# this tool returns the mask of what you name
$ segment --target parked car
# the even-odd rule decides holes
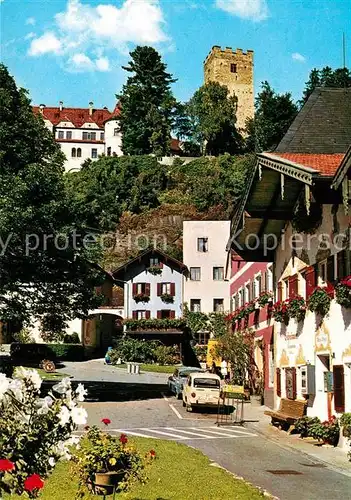
[[[194,372],[198,372],[202,373],[205,371],[200,368],[194,367],[189,367],[183,366],[176,369],[173,374],[168,379],[168,385],[169,391],[173,393],[180,399],[182,395],[183,386],[186,381],[189,374]]]
[[[187,411],[192,411],[192,407],[210,407],[217,406],[219,401],[221,380],[218,375],[209,373],[190,373],[184,386],[183,391],[183,405]]]

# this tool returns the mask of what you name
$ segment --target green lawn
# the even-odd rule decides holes
[[[140,371],[155,372],[164,373],[168,373],[172,374],[174,371],[176,367],[175,365],[167,365],[147,364],[141,364],[140,367]],[[126,369],[128,365],[124,364],[119,364],[121,365],[113,365],[117,368],[122,368]]]
[[[222,469],[210,465],[209,459],[197,450],[175,442],[140,438],[136,438],[132,440],[143,453],[152,449],[156,450],[157,457],[148,470],[149,481],[144,485],[136,485],[127,493],[119,494],[115,497],[122,500],[217,500],[222,499],[239,500],[262,500],[263,494],[255,488],[236,478]],[[70,474],[70,467],[68,462],[58,464],[43,490],[40,499],[45,500],[74,500],[77,486],[76,482]],[[21,498],[16,495],[11,497],[13,500]],[[4,495],[4,500],[10,500],[9,496]],[[90,495],[88,499],[99,498]],[[113,498],[109,495],[108,500]]]
[[[58,381],[65,377],[69,377],[70,376],[64,373],[46,373],[43,369],[37,368],[31,368],[29,369],[34,369],[39,373],[40,377],[44,380],[56,380]]]

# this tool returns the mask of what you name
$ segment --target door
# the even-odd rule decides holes
[[[344,365],[334,365],[333,368],[334,395],[334,404],[335,412],[340,413],[345,412],[345,400],[344,377]]]

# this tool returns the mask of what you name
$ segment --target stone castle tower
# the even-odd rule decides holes
[[[245,54],[242,49],[233,50],[228,47],[223,50],[218,46],[213,46],[211,51],[204,62],[205,83],[214,81],[227,86],[231,95],[235,94],[237,98],[237,129],[245,129],[246,119],[254,117],[254,100],[253,77],[253,51],[248,49]]]

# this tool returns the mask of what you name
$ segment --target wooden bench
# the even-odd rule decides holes
[[[278,423],[281,425],[290,426],[294,424],[296,420],[304,416],[306,409],[307,401],[284,399],[283,397],[280,402],[279,410],[275,411],[265,411],[264,414],[271,416],[272,420],[272,424]]]

